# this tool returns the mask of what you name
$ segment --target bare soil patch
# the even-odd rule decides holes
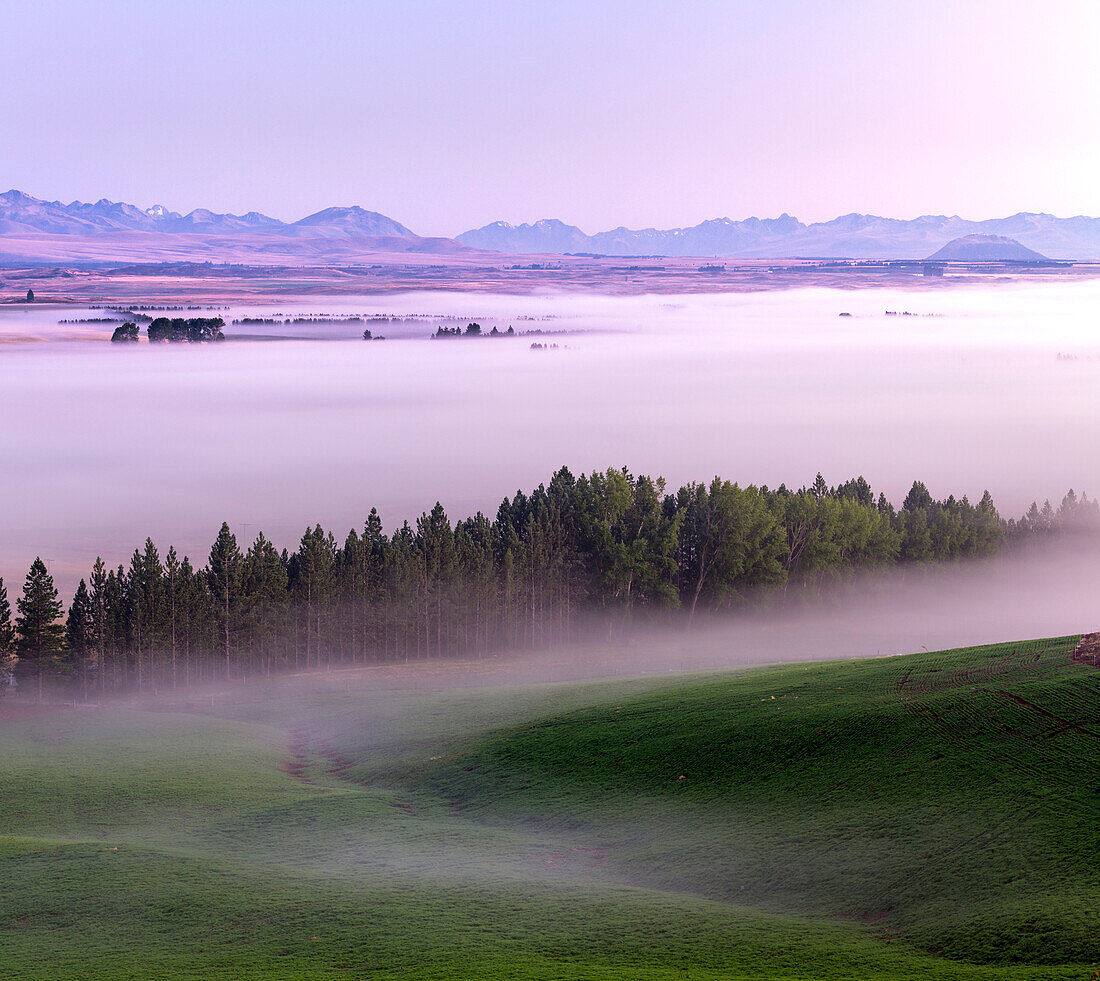
[[[1084,635],[1074,650],[1072,657],[1074,661],[1100,668],[1100,632],[1094,632]]]

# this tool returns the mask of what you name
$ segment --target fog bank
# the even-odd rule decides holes
[[[397,315],[383,344],[357,340],[363,324],[292,328],[316,340],[120,348],[102,342],[103,325],[57,325],[80,311],[0,311],[0,338],[43,336],[51,340],[0,344],[4,383],[0,390],[0,576],[19,582],[36,554],[46,559],[65,592],[99,555],[117,565],[148,535],[202,562],[223,519],[245,543],[261,529],[280,546],[294,547],[306,525],[318,522],[340,534],[377,506],[388,531],[441,501],[453,518],[496,507],[502,497],[545,481],[562,464],[577,472],[616,466],[666,476],[672,486],[718,474],[743,483],[802,486],[821,471],[830,484],[861,473],[898,504],[914,478],[923,479],[936,497],[992,491],[1001,514],[1017,515],[1034,499],[1059,498],[1068,488],[1100,495],[1100,346],[1094,326],[1100,283],[1082,283],[925,292],[806,290],[754,295],[599,297],[414,294],[259,304],[224,311],[225,317],[371,314]],[[426,340],[435,324],[468,318],[484,324],[571,332],[505,340]],[[531,350],[532,341],[558,344],[557,350]]]

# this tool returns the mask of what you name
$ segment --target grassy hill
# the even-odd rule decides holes
[[[324,679],[292,679],[163,712],[124,709],[54,712],[0,723],[0,978],[950,978],[1087,979],[1100,955],[1092,928],[1100,909],[1098,790],[1100,786],[1100,671],[1070,660],[1075,637],[900,658],[769,668],[735,674],[516,689],[375,690],[355,673]]]

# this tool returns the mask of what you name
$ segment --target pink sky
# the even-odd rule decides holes
[[[0,143],[0,182],[52,200],[111,198],[176,209],[257,210],[291,220],[332,204],[356,204],[391,215],[421,234],[454,234],[499,218],[515,222],[558,216],[591,232],[621,225],[673,227],[719,216],[794,214],[809,222],[856,210],[902,217],[938,212],[982,219],[1025,210],[1100,215],[1098,96],[1094,49],[1100,30],[1100,7],[1092,2],[758,2],[597,3],[279,2],[9,0],[4,9],[5,56],[0,65],[5,137]]]

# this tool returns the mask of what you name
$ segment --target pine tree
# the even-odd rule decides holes
[[[318,523],[313,529],[307,529],[301,540],[295,563],[295,590],[304,607],[306,648],[306,667],[314,660],[320,666],[327,639],[331,598],[335,582],[336,548],[334,537],[331,533],[326,534]]]
[[[88,640],[89,658],[94,664],[98,677],[99,688],[102,696],[106,683],[106,652],[109,639],[108,620],[109,613],[108,580],[108,573],[102,558],[97,556],[90,577],[90,608],[91,634]]]
[[[150,676],[155,676],[154,657],[161,642],[164,627],[166,603],[164,573],[157,550],[151,539],[147,539],[143,551],[134,550],[126,583],[131,644],[135,656],[138,675],[138,687],[142,686],[147,662]]]
[[[178,623],[180,600],[180,563],[174,546],[170,546],[165,559],[163,571],[163,583],[165,607],[164,616],[165,641],[169,645],[171,686],[175,688],[177,684],[178,634]]]
[[[384,654],[386,637],[385,594],[385,578],[387,565],[389,561],[389,540],[383,531],[380,517],[376,509],[372,508],[365,523],[360,545],[366,566],[364,587],[366,602],[366,618],[363,625],[362,648],[364,660],[370,650]]]
[[[353,528],[349,532],[342,547],[337,554],[337,575],[341,612],[338,620],[344,627],[339,640],[340,647],[353,661],[357,658],[365,615],[366,549],[357,531]]]
[[[11,609],[7,594],[7,590],[2,578],[0,578],[0,696],[9,687],[11,670],[14,663],[14,648],[15,634],[11,619]]]
[[[63,611],[54,582],[41,558],[36,557],[26,577],[22,597],[17,600],[18,615],[15,625],[18,636],[17,649],[20,660],[34,662],[36,669],[38,700],[42,697],[43,662],[56,656],[63,647],[64,627],[58,622]]]
[[[14,651],[15,634],[11,619],[11,609],[7,594],[7,590],[2,578],[0,576],[0,660],[11,656]]]
[[[71,604],[66,622],[67,651],[72,668],[79,672],[83,698],[87,702],[88,676],[88,669],[94,625],[93,607],[85,580],[81,579]]]
[[[419,560],[412,529],[406,520],[394,533],[387,548],[388,560],[385,573],[385,585],[389,617],[393,624],[394,636],[394,656],[408,662],[410,650],[409,630],[411,625],[419,644],[420,633],[417,628],[419,621],[416,605],[416,592],[419,581]]]
[[[274,652],[286,635],[287,571],[281,555],[270,541],[260,532],[245,556],[244,569],[245,618],[253,654],[266,673],[270,673]]]
[[[214,603],[215,618],[224,654],[226,678],[231,677],[231,660],[234,638],[239,626],[243,569],[243,558],[235,537],[231,532],[227,523],[223,522],[217,538],[211,550],[206,578]]]
[[[480,513],[456,525],[455,538],[455,549],[462,589],[462,601],[460,608],[468,621],[472,620],[472,636],[467,625],[464,638],[464,647],[478,653],[484,653],[488,636],[488,619],[490,607],[496,604],[496,583],[494,574],[492,528],[489,519]]]
[[[423,514],[417,523],[417,541],[422,560],[421,569],[423,577],[422,586],[424,601],[423,608],[426,652],[430,655],[434,647],[435,655],[441,654],[444,647],[443,636],[443,620],[449,604],[451,583],[456,568],[454,537],[449,520],[441,504],[437,502],[429,514]],[[434,631],[430,628],[434,614]]]
[[[106,586],[107,608],[108,638],[105,642],[105,651],[109,652],[115,664],[115,675],[117,680],[121,666],[122,688],[128,687],[128,624],[125,597],[125,569],[120,565],[108,573]]]
[[[925,484],[915,480],[903,503],[902,511],[911,512],[933,508],[934,501]]]
[[[181,636],[180,641],[184,663],[184,685],[191,685],[193,657],[197,658],[207,650],[215,628],[213,602],[205,572],[196,572],[188,557],[184,556],[180,563],[179,576],[179,621],[181,625]],[[196,670],[194,680],[199,680],[201,672]]]

